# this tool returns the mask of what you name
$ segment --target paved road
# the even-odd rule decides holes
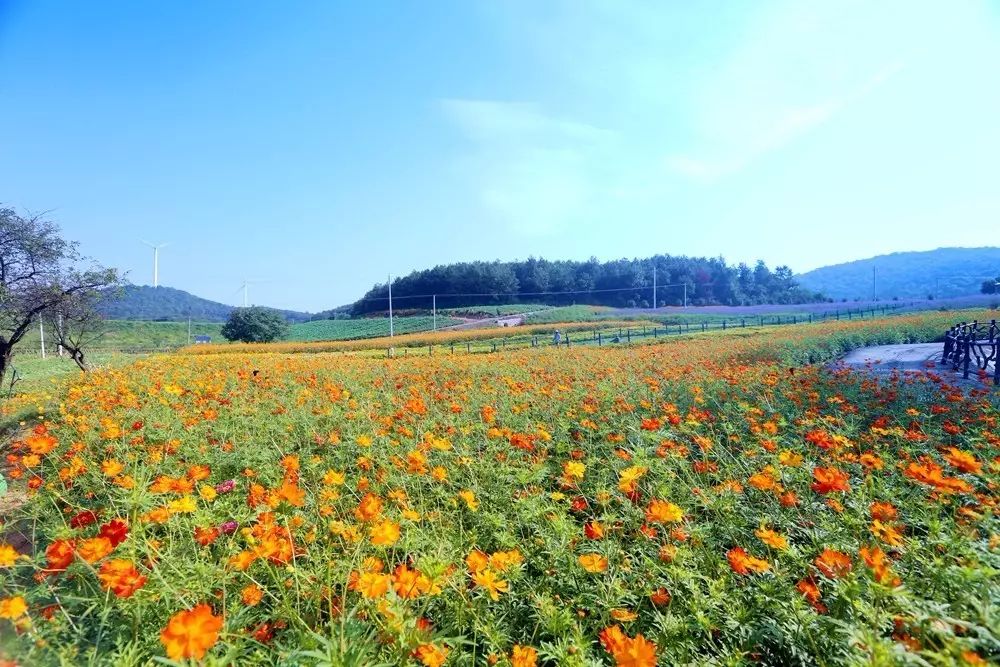
[[[837,364],[855,368],[871,367],[880,370],[923,370],[937,364],[941,359],[943,344],[939,343],[919,343],[868,347],[854,350],[838,361]]]
[[[963,379],[961,373],[952,371],[950,364],[941,365],[943,343],[927,343],[923,344],[889,345],[856,349],[830,366],[835,367],[848,367],[860,370],[865,370],[879,375],[899,371],[914,371],[933,370],[949,381],[959,386],[970,387],[992,387],[992,383],[985,384],[978,379],[978,368],[974,362],[971,366],[969,379]],[[993,375],[993,363],[986,368],[989,375]]]

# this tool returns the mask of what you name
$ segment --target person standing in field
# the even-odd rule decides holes
[[[561,334],[559,330],[555,330],[553,340],[553,344],[557,346],[560,344],[561,340]]]

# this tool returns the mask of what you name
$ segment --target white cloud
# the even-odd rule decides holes
[[[462,168],[485,208],[515,231],[524,235],[548,235],[564,229],[570,224],[587,217],[590,206],[603,193],[601,155],[611,151],[616,139],[615,134],[589,124],[548,115],[532,104],[480,100],[450,99],[442,101],[443,110],[471,142],[471,152],[463,161]]]

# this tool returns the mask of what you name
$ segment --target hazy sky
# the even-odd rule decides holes
[[[351,301],[378,280],[441,263],[475,259],[631,257],[661,252],[787,264],[797,271],[892,251],[999,244],[1000,232],[1000,1],[689,2],[604,0],[293,2],[236,1],[64,2],[0,0],[0,202],[24,210],[45,210],[97,260],[127,270],[134,283],[151,283],[151,253],[139,240],[172,242],[161,254],[161,283],[234,304],[243,277],[268,280],[251,287],[252,302],[318,311]]]

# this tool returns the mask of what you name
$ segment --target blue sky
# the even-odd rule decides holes
[[[96,260],[122,268],[139,284],[151,282],[151,256],[140,240],[171,242],[161,255],[160,283],[233,304],[244,277],[266,280],[251,286],[251,302],[316,311],[349,302],[384,276],[454,261],[477,259],[631,257],[661,252],[787,264],[797,271],[893,251],[997,244],[1000,218],[1000,2],[820,2],[630,2],[626,0],[434,0],[430,2],[64,2],[0,0],[0,202],[25,210],[46,210]]]

